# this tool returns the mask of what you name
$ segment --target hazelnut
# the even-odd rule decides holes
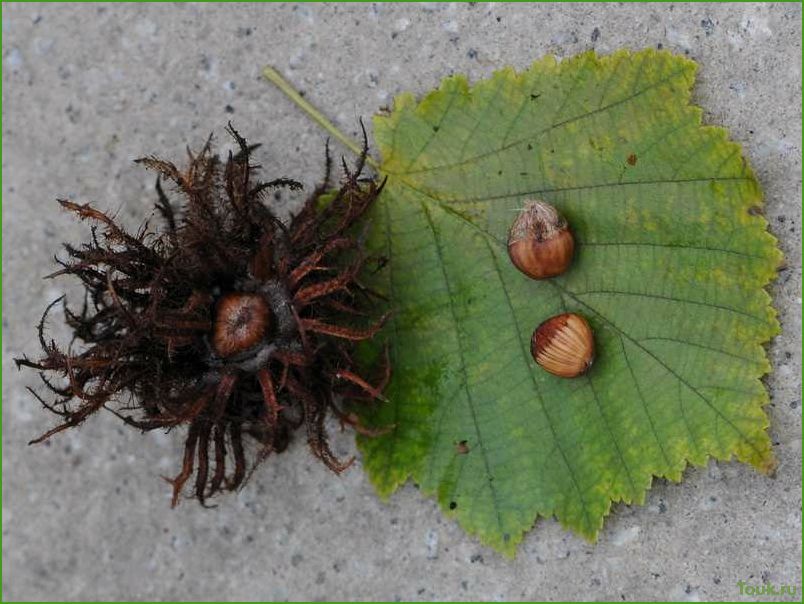
[[[248,350],[258,344],[264,337],[268,329],[270,313],[268,304],[264,298],[258,294],[244,293],[230,293],[221,297],[217,304],[212,341],[216,353],[223,358],[229,357]]]
[[[579,315],[572,313],[565,313],[553,317],[541,323],[533,333],[531,346],[532,354],[537,363],[550,373],[562,377],[570,378],[578,376],[586,372],[593,362],[595,353],[593,333],[587,321]]]
[[[523,209],[513,224],[509,232],[508,249],[510,259],[519,270],[533,279],[542,279],[556,276],[565,272],[571,262],[574,250],[574,240],[566,221],[551,204],[539,201],[527,200]]]

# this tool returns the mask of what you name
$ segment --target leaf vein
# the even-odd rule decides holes
[[[421,207],[429,225],[435,245],[444,281],[448,291],[449,305],[452,316],[452,320],[457,340],[460,366],[467,402],[475,430],[478,447],[481,451],[486,475],[486,480],[490,489],[498,530],[503,533],[503,525],[499,501],[494,484],[487,453],[480,428],[469,382],[463,343],[462,344],[458,318],[451,289],[450,279],[447,273],[440,240],[427,204],[422,202]]]
[[[553,124],[525,138],[516,140],[501,147],[485,153],[481,153],[461,161],[450,164],[445,164],[412,170],[410,168],[421,154],[417,154],[404,172],[387,172],[396,176],[420,174],[445,169],[451,169],[489,157],[516,146],[537,140],[543,135],[547,133],[576,121],[580,121],[587,118],[606,111],[619,105],[627,103],[652,90],[665,84],[684,72],[684,67],[673,72],[667,76],[649,85],[643,89],[622,99],[613,102],[608,105],[583,113]]]
[[[718,353],[740,360],[753,364],[757,364],[757,360],[755,359],[736,354],[719,348],[696,343],[676,338],[655,336],[653,337],[642,338],[638,340],[640,343],[651,341],[665,341],[672,342],[703,349]]]
[[[450,111],[458,95],[457,93],[453,93],[450,98],[446,108],[436,124],[432,125],[427,140],[417,153],[413,154],[412,158],[408,164],[408,169],[417,162],[420,157],[427,149],[434,139],[437,131],[439,130]]]
[[[641,402],[650,426],[652,434],[658,446],[667,465],[668,469],[672,468],[672,464],[657,431],[654,421],[641,388],[637,379],[631,362],[628,356],[622,335],[618,335],[621,346],[624,359],[639,398]]]
[[[588,291],[572,292],[575,296],[602,295],[620,295],[660,300],[685,304],[689,304],[707,307],[730,312],[741,315],[763,324],[767,323],[766,319],[746,312],[723,305],[715,304],[708,302],[697,301],[641,292],[631,292],[616,290],[586,290]]]
[[[604,242],[576,241],[576,247],[603,247],[607,246],[618,247],[640,247],[667,248],[685,250],[701,251],[725,253],[747,258],[763,260],[768,260],[768,257],[744,252],[737,250],[697,245],[675,244],[667,244],[651,242],[622,242],[618,241]]]
[[[754,450],[761,458],[763,454],[753,441],[748,438],[717,406],[700,392],[700,390],[690,383],[676,371],[650,350],[642,345],[621,328],[615,324],[592,306],[582,301],[567,290],[551,280],[550,284],[568,294],[571,298],[591,311],[620,334],[625,337],[663,368],[679,382],[679,387],[684,386],[699,398],[728,424],[736,434]]]
[[[539,386],[531,369],[528,373],[535,393],[550,430],[555,447],[559,452],[567,469],[576,492],[580,500],[588,529],[592,530],[594,525],[589,515],[588,505],[581,489],[573,467],[570,463],[561,443],[552,420],[548,412]],[[484,238],[497,274],[506,303],[506,307],[509,312],[517,334],[523,333],[515,312],[508,289],[499,266],[497,257],[487,238]],[[527,367],[531,368],[530,354],[523,342],[521,337],[517,337],[523,360]]]
[[[699,177],[701,178],[678,179],[661,179],[638,181],[617,181],[574,186],[546,188],[509,192],[501,194],[473,197],[462,197],[449,198],[441,196],[436,191],[423,188],[418,188],[406,182],[407,186],[421,194],[431,198],[436,201],[453,204],[476,203],[485,203],[513,197],[551,193],[560,193],[574,191],[591,190],[603,188],[625,186],[660,185],[673,184],[678,185],[720,182],[737,182],[752,181],[750,177]]]
[[[625,471],[633,496],[637,495],[637,489],[632,476],[621,449],[615,436],[608,419],[604,412],[599,398],[597,392],[594,387],[591,377],[587,374],[586,381],[591,391],[599,413],[602,419],[608,433],[611,442],[619,458],[621,465]]]

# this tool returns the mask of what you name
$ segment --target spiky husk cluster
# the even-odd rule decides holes
[[[330,158],[327,152],[327,178],[310,196],[299,213],[285,224],[275,216],[264,199],[265,192],[280,187],[299,189],[301,185],[289,179],[252,182],[256,166],[249,161],[253,148],[230,125],[229,130],[240,148],[224,162],[211,152],[209,141],[197,156],[190,153],[186,170],[152,156],[137,161],[159,173],[157,207],[165,225],[155,233],[146,223],[135,236],[128,233],[106,214],[90,206],[61,200],[62,207],[93,223],[90,240],[79,247],[66,245],[67,259],[59,261],[63,268],[52,275],[69,275],[79,279],[88,293],[81,313],[65,309],[66,320],[82,348],[64,350],[43,335],[50,304],[38,327],[44,355],[40,360],[17,359],[18,366],[37,368],[46,386],[60,398],[50,403],[32,391],[47,409],[62,416],[62,422],[32,442],[40,442],[83,421],[104,407],[141,431],[188,427],[182,469],[172,480],[174,506],[186,482],[195,474],[193,493],[200,502],[222,489],[234,490],[244,483],[248,466],[243,436],[248,433],[262,445],[252,465],[285,448],[294,429],[304,426],[311,451],[335,472],[342,472],[353,460],[341,461],[331,452],[323,422],[328,412],[362,430],[354,415],[344,410],[342,400],[379,399],[390,372],[386,359],[379,363],[376,387],[358,373],[352,356],[354,342],[374,337],[385,317],[373,323],[366,313],[372,294],[357,281],[365,260],[355,225],[383,188],[361,177],[366,151],[351,172],[344,162],[344,177],[336,194],[329,189]],[[248,323],[250,307],[241,313],[247,322],[233,325],[239,320],[230,307],[247,305],[254,300],[263,314],[260,325]],[[183,203],[177,211],[161,186],[159,178],[171,181]],[[249,339],[218,341],[229,327],[248,331]],[[54,384],[53,374],[65,377],[64,385]]]

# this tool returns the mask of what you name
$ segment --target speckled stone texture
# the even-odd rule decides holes
[[[710,600],[757,599],[740,595],[737,582],[801,585],[801,5],[794,4],[495,5],[491,4],[349,5],[160,4],[109,5],[3,4],[3,597],[7,600],[169,599],[224,600],[323,599],[512,599]],[[615,505],[596,546],[562,529],[554,519],[540,519],[513,562],[476,543],[409,484],[384,504],[376,496],[358,464],[338,479],[310,456],[303,441],[261,467],[242,493],[217,499],[212,510],[189,501],[171,511],[168,485],[158,477],[177,472],[183,435],[138,434],[106,413],[40,447],[24,444],[54,423],[24,389],[38,382],[33,372],[17,373],[11,358],[38,352],[34,329],[44,304],[61,293],[67,282],[44,281],[60,241],[81,241],[88,229],[56,208],[55,197],[96,201],[133,227],[152,214],[154,177],[130,161],[150,152],[180,159],[187,144],[198,148],[211,131],[227,146],[223,128],[229,119],[251,140],[265,143],[256,156],[270,174],[291,176],[312,185],[321,173],[325,133],[259,76],[263,64],[273,64],[347,133],[404,89],[424,94],[450,73],[465,72],[474,81],[505,65],[523,68],[548,52],[565,58],[589,48],[605,54],[621,47],[663,47],[701,63],[694,101],[705,109],[705,122],[725,126],[740,143],[766,191],[768,220],[788,260],[771,290],[784,330],[768,347],[775,371],[769,376],[771,432],[780,465],[773,479],[742,465],[723,463],[688,471],[681,485],[656,481],[644,507]],[[350,433],[336,434],[336,451],[346,455],[354,449]],[[281,200],[286,213],[299,198]],[[53,320],[54,335],[66,335]]]

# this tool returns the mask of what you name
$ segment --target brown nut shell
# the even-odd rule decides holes
[[[559,275],[566,271],[572,260],[574,249],[574,239],[566,221],[553,206],[543,201],[526,201],[524,207],[513,224],[509,232],[508,247],[509,256],[513,264],[523,273],[534,279],[543,279]]]
[[[545,321],[537,327],[533,334],[531,346],[532,354],[537,363],[550,373],[562,377],[569,378],[576,377],[585,373],[593,363],[595,351],[593,333],[587,321],[579,315],[572,313],[566,313],[552,317]]]
[[[230,293],[221,297],[217,304],[212,341],[216,353],[221,357],[225,358],[248,350],[258,344],[263,338],[268,330],[270,319],[270,312],[268,304],[261,295],[249,293]]]

